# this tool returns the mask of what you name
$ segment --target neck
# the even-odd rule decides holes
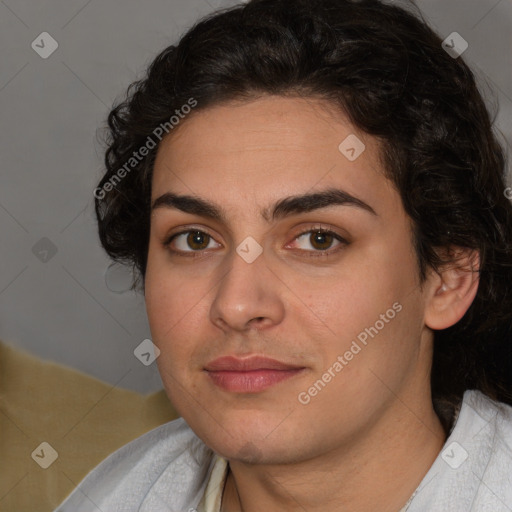
[[[309,460],[287,465],[253,465],[235,460],[229,460],[229,470],[222,501],[222,512],[293,511],[301,509],[311,512],[330,510],[335,511],[368,512],[378,510],[382,512],[398,512],[407,502],[437,457],[446,439],[446,434],[431,405],[423,410],[411,410],[400,400],[396,400],[386,416],[368,432],[361,433],[339,448]]]

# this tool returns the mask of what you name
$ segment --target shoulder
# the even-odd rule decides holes
[[[429,510],[449,510],[453,512],[466,512],[470,510],[477,512],[510,512],[512,508],[512,406],[492,400],[478,390],[468,390],[464,394],[460,411],[454,427],[439,455],[418,488],[416,497],[411,504],[410,512]]]
[[[127,511],[159,510],[163,511],[186,510],[190,503],[200,499],[213,458],[213,453],[193,432],[183,418],[179,418],[153,430],[122,447],[111,455],[87,475],[73,492],[55,512],[75,512],[90,511],[92,504],[100,510],[107,510],[110,512]]]
[[[482,456],[486,460],[488,468],[495,466],[504,470],[512,468],[512,406],[504,403],[495,401],[478,390],[465,391],[463,406],[465,410],[464,424],[460,430],[468,430],[473,433],[473,438],[480,443]]]
[[[481,431],[474,434],[481,444],[480,449],[480,457],[481,465],[475,469],[480,478],[480,484],[475,500],[479,504],[495,502],[495,508],[487,506],[481,510],[495,511],[500,510],[508,511],[512,510],[512,406],[492,400],[481,392],[471,391],[467,401],[473,412],[472,417],[474,421],[481,425]]]
[[[498,431],[505,436],[510,444],[512,437],[512,406],[504,403],[493,400],[483,393],[476,390],[470,390],[465,392],[464,397],[464,403],[480,416],[486,421],[493,424]]]
[[[512,511],[512,407],[504,403],[494,401],[479,391],[473,390],[465,392],[465,403],[467,412],[466,429],[471,425],[472,440],[468,439],[467,443],[470,450],[468,454],[468,465],[475,477],[474,511],[487,512]]]

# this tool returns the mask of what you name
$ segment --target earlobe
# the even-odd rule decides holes
[[[430,276],[431,286],[425,313],[425,325],[434,330],[441,330],[450,327],[458,322],[464,315],[471,305],[477,293],[479,281],[479,273],[480,261],[478,251],[469,249],[457,248],[455,255],[452,249],[453,262],[449,264]]]

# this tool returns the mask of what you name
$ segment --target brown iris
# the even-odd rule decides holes
[[[210,236],[207,234],[200,231],[191,231],[187,237],[187,243],[189,247],[195,250],[200,250],[206,248],[208,245]]]
[[[331,234],[320,231],[310,233],[310,240],[313,246],[318,249],[329,249],[332,244],[334,236]]]

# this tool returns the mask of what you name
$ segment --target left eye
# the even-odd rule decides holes
[[[334,242],[338,242],[336,246],[345,242],[345,240],[334,232],[326,230],[315,229],[303,233],[294,239],[299,242],[299,249],[304,250],[311,250],[307,245],[308,245],[317,251],[325,251],[332,248]]]

